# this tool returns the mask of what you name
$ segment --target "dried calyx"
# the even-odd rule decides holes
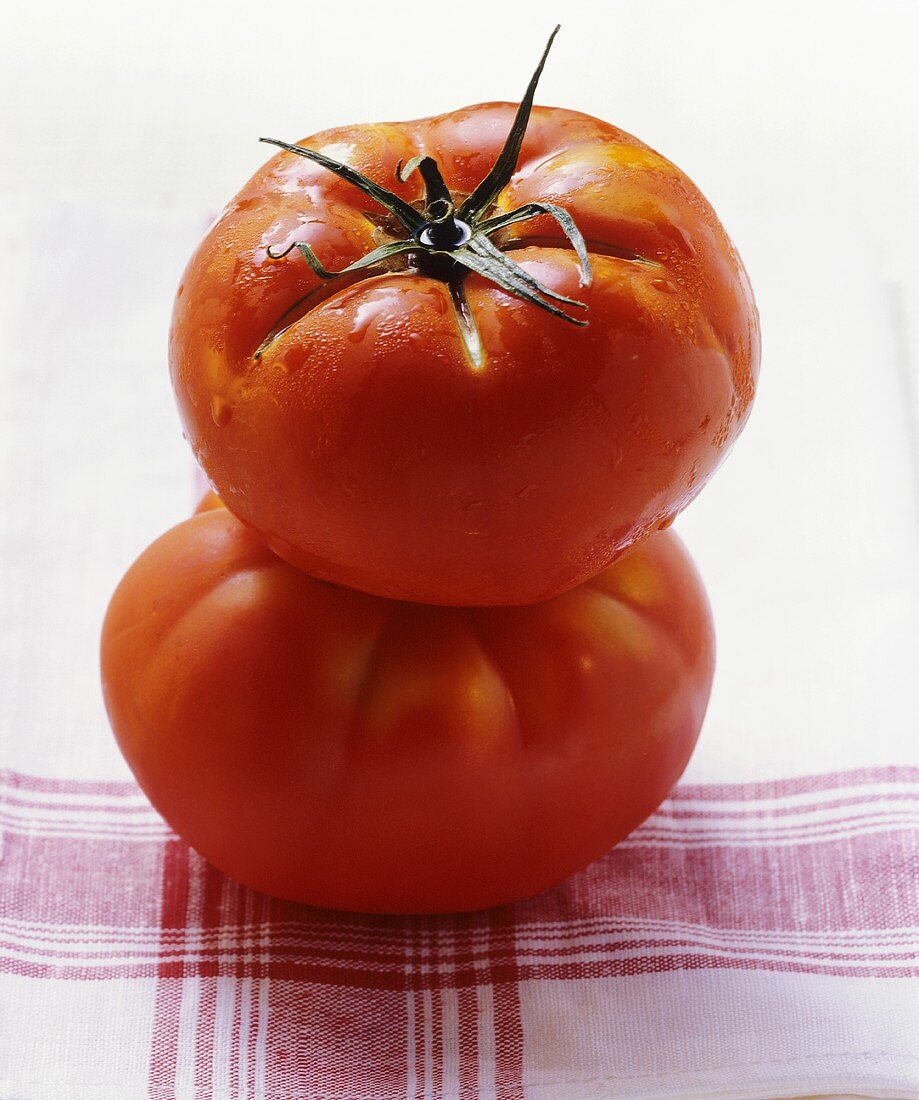
[[[281,259],[296,249],[320,278],[331,279],[384,263],[397,255],[406,254],[416,268],[449,284],[459,325],[468,350],[474,361],[481,361],[481,346],[463,289],[463,279],[472,270],[511,293],[574,325],[584,326],[587,322],[561,309],[560,305],[586,310],[585,303],[560,295],[528,273],[495,244],[491,236],[508,226],[545,214],[555,218],[576,252],[581,270],[580,286],[588,286],[592,277],[586,243],[568,211],[551,203],[529,203],[513,211],[489,215],[500,192],[507,185],[515,171],[538,81],[559,26],[554,29],[517,111],[505,145],[490,171],[458,208],[433,157],[419,156],[397,166],[396,175],[402,183],[417,170],[425,184],[425,207],[420,211],[391,191],[344,164],[311,149],[267,137],[260,140],[320,164],[368,195],[391,214],[408,236],[382,245],[340,271],[327,270],[307,243],[297,242],[280,251],[268,248],[271,259]]]

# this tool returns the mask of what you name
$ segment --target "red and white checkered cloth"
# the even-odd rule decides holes
[[[5,1098],[204,1100],[471,1100],[794,1096],[806,1082],[832,1092],[903,1098],[919,1095],[919,769],[889,767],[738,786],[683,786],[649,821],[606,857],[552,892],[513,907],[469,915],[421,918],[365,917],[314,910],[268,898],[228,880],[173,836],[131,783],[56,781],[7,773],[2,811],[7,840],[0,872],[0,967],[5,1008]],[[51,1065],[47,1033],[63,1014],[77,1022]]]

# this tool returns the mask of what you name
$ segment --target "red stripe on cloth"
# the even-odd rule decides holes
[[[919,767],[904,765],[892,765],[736,784],[682,784],[673,790],[668,800],[670,804],[697,800],[712,801],[746,801],[805,795],[846,788],[888,783],[919,784]],[[70,779],[39,776],[7,769],[0,769],[0,785],[10,789],[55,795],[76,794],[82,796],[98,796],[103,799],[136,798],[140,792],[136,784],[128,779],[123,781]],[[118,809],[117,803],[108,808]]]
[[[736,819],[740,820],[782,818],[791,815],[804,815],[853,806],[867,806],[880,803],[907,803],[919,807],[919,784],[914,790],[892,791],[872,795],[852,793],[845,797],[825,799],[818,802],[799,803],[761,807],[750,805],[734,809],[699,809],[670,800],[655,813],[654,820],[702,820],[716,818],[720,820]],[[833,816],[834,823],[839,819]]]
[[[424,1094],[426,1076],[425,1039],[425,1007],[422,994],[422,964],[420,952],[419,924],[414,921],[408,921],[404,928],[405,959],[403,979],[407,988],[406,1053],[406,1095],[409,1100],[415,1100]]]
[[[137,796],[140,790],[133,781],[104,781],[73,779],[51,778],[22,773],[3,768],[0,772],[0,785],[13,790],[19,790],[41,794],[77,794],[83,796],[96,796],[107,799],[114,799]]]
[[[104,937],[107,927],[149,928],[158,926],[160,919],[160,884],[164,851],[162,842],[104,841],[85,838],[53,838],[7,835],[4,839],[3,861],[0,865],[0,918],[17,929],[22,922],[36,922],[47,929],[62,926],[99,929],[92,938]],[[145,977],[156,973],[156,966],[142,969]],[[0,957],[0,969],[9,969],[4,958]]]
[[[175,837],[166,843],[163,858],[161,927],[163,931],[163,945],[169,944],[170,948],[176,940],[172,933],[183,932],[187,926],[188,912],[188,847]],[[154,1014],[156,1019],[178,1019],[180,1009],[184,963],[169,961],[164,957],[158,967]],[[151,1045],[149,1075],[151,1082],[159,1084],[169,1083],[169,1087],[174,1087],[178,1053],[178,1032],[176,1028],[155,1030]]]
[[[477,987],[471,986],[457,990],[459,1047],[458,1082],[458,1100],[478,1100],[481,1094],[479,1090],[478,1069],[480,1055],[478,1039],[478,1008]]]
[[[515,952],[502,964],[498,945],[502,938],[512,938],[516,932],[514,907],[505,907],[490,913],[490,927],[494,935],[489,945],[488,974],[494,990],[495,1044],[495,1078],[498,1095],[509,1100],[523,1100],[523,1036],[519,994],[520,975]]]
[[[794,795],[809,794],[846,787],[883,783],[919,783],[919,767],[904,765],[888,765],[780,779],[734,784],[682,784],[671,792],[670,800],[676,802],[696,800],[731,801],[748,801],[757,799],[789,797]]]
[[[683,971],[722,969],[737,971],[762,971],[819,975],[849,978],[879,977],[890,978],[919,978],[919,952],[914,965],[879,969],[824,965],[803,965],[797,962],[718,957],[704,952],[692,953],[687,952],[671,956],[655,954],[618,959],[560,964],[545,964],[519,967],[520,980],[581,980]]]
[[[490,980],[514,981],[513,964],[556,951],[547,939],[602,934],[615,949],[633,939],[690,938],[701,951],[710,943],[739,957],[761,947],[795,955],[798,967],[864,954],[873,941],[877,960],[894,959],[890,936],[896,935],[896,954],[916,943],[919,920],[919,834],[904,832],[864,835],[835,842],[778,848],[618,849],[555,890],[491,916],[420,925],[409,920],[322,914],[244,891],[194,856],[180,840],[160,844],[9,838],[2,868],[3,898],[0,926],[0,967],[8,972],[57,977],[264,978],[389,990],[463,988]],[[192,905],[188,866],[201,866],[199,913]],[[242,919],[239,903],[226,898],[242,898],[265,913],[257,922]],[[859,934],[851,946],[836,933]],[[155,882],[163,874],[160,897]]]
[[[619,848],[556,889],[516,907],[517,929],[523,931],[530,922],[550,921],[563,925],[572,919],[632,917],[654,920],[680,920],[713,927],[749,931],[831,931],[911,927],[919,923],[919,830],[855,835],[833,842],[779,846],[674,848],[663,846]]]
[[[444,991],[453,987],[445,982],[438,991],[438,996],[431,996],[431,1045],[433,1057],[433,1064],[431,1076],[431,1086],[435,1096],[442,1095],[444,1088],[444,1040],[445,1036],[444,1017]],[[432,970],[449,980],[451,972],[444,964],[440,949],[442,942],[441,937],[437,935],[436,921],[428,939],[428,954]],[[447,928],[450,921],[445,921]]]

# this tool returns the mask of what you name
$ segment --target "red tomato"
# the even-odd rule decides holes
[[[592,284],[580,287],[578,260],[559,224],[549,215],[503,227],[490,240],[528,276],[589,308],[558,307],[587,328],[570,324],[475,273],[460,281],[419,252],[396,254],[384,264],[323,281],[295,245],[307,243],[327,268],[338,269],[410,232],[364,192],[317,163],[285,150],[269,161],[228,205],[188,264],[176,300],[170,344],[172,376],[186,433],[200,462],[231,510],[283,557],[313,575],[388,597],[444,604],[524,604],[552,596],[585,580],[672,518],[697,494],[728,451],[751,409],[759,358],[758,318],[741,261],[706,199],[678,168],[635,138],[608,123],[568,110],[535,107],[512,177],[481,216],[495,216],[533,202],[552,203],[571,213],[591,252]],[[435,159],[459,210],[496,160],[514,121],[515,104],[489,103],[415,122],[337,127],[301,143],[357,169],[418,213],[429,198],[416,172],[402,182],[396,167],[421,152]],[[477,362],[456,304],[459,285],[481,342]]]
[[[599,856],[646,817],[664,797],[690,758],[706,706],[713,672],[713,633],[705,594],[690,559],[673,533],[660,534],[587,583],[540,605],[519,608],[459,609],[390,601],[316,580],[278,559],[223,508],[196,515],[161,537],[131,566],[112,599],[102,634],[102,667],[106,704],[120,746],[144,790],[169,823],[217,867],[250,886],[278,896],[330,907],[379,912],[427,912],[475,909],[525,897],[557,883]]]

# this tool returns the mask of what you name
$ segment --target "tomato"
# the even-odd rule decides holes
[[[208,490],[202,496],[195,509],[195,514],[225,507],[223,502],[219,496],[212,490]]]
[[[249,886],[282,897],[329,907],[378,912],[435,912],[485,907],[535,894],[586,865],[634,828],[658,805],[682,771],[697,740],[713,673],[713,633],[706,596],[690,559],[673,533],[658,534],[589,582],[537,606],[455,609],[387,600],[312,578],[275,556],[225,509],[215,508],[188,519],[157,540],[129,570],[111,600],[102,635],[102,669],[106,705],[121,749],[150,800],[172,826],[217,867]]]
[[[272,158],[231,201],[192,257],[178,290],[170,341],[171,370],[185,432],[207,475],[233,512],[283,557],[313,575],[388,597],[443,604],[527,604],[556,594],[584,581],[673,517],[695,497],[732,445],[750,410],[759,359],[758,319],[743,264],[709,204],[683,172],[636,138],[607,123],[572,110],[530,107],[490,102],[418,121],[341,127],[318,133]],[[476,234],[477,258],[457,243],[436,255],[420,244],[425,231],[406,227],[414,215],[430,227],[449,201],[458,217],[498,158],[524,107],[522,142],[475,224],[539,202],[557,209]],[[349,166],[393,197],[389,207],[311,158]],[[496,250],[515,291],[450,259],[463,253],[481,268]],[[336,278],[323,278],[384,245],[397,249],[410,238],[414,247]],[[592,280],[584,287],[573,234],[556,220],[568,213],[587,242]],[[521,279],[537,279],[544,290],[527,298]],[[416,153],[430,158],[405,177]]]

